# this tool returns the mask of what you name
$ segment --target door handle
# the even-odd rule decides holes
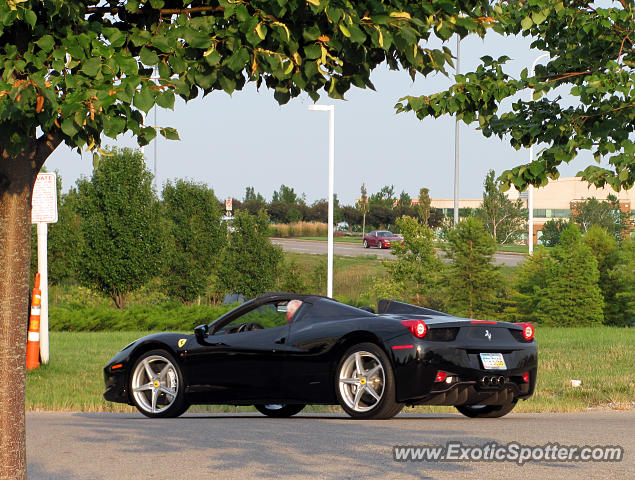
[[[280,338],[274,341],[274,343],[279,344],[284,344],[286,340],[285,336]]]

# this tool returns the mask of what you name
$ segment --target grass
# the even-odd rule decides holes
[[[635,342],[635,330],[604,327],[558,328],[538,327],[536,333],[539,349],[539,369],[538,382],[535,395],[528,402],[521,402],[515,411],[522,412],[547,412],[580,411],[593,407],[631,408],[635,399],[635,358],[632,354],[632,346]],[[131,406],[106,402],[102,397],[104,389],[102,369],[109,359],[124,346],[148,332],[50,332],[50,363],[27,373],[26,410],[85,411],[133,411]],[[414,411],[427,412],[455,411],[448,407],[417,407]],[[242,411],[233,407],[194,407],[199,411]],[[310,407],[315,411],[336,411],[337,407],[319,407]],[[569,384],[572,379],[581,380],[581,386],[575,389]]]

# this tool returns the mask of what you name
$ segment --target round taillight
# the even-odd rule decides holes
[[[411,332],[414,336],[418,338],[422,338],[426,335],[427,331],[427,326],[424,321],[420,320],[404,320],[400,322],[409,328]]]
[[[533,340],[534,336],[534,329],[533,325],[529,323],[526,323],[522,325],[523,329],[522,331],[524,339],[528,341]]]

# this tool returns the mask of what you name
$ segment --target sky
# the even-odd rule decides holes
[[[171,141],[159,136],[156,147],[157,184],[160,190],[166,181],[183,178],[208,184],[219,198],[243,198],[246,187],[251,186],[269,200],[282,183],[292,187],[297,194],[305,194],[308,203],[327,197],[328,179],[328,113],[307,110],[313,102],[306,94],[292,100],[287,105],[279,106],[270,90],[250,85],[230,96],[223,92],[216,92],[189,102],[177,101],[173,111],[158,109],[157,126],[178,128],[181,141]],[[429,94],[446,89],[454,78],[438,74],[426,77],[420,76],[413,83],[406,72],[390,71],[382,65],[371,77],[377,91],[350,89],[345,101],[329,99],[324,93],[318,104],[335,104],[335,191],[342,204],[352,204],[359,197],[361,184],[366,183],[369,195],[388,185],[393,185],[397,194],[403,191],[416,198],[421,187],[429,187],[431,198],[452,198],[454,181],[455,123],[453,116],[419,121],[413,113],[396,114],[394,106],[402,96]],[[487,170],[494,169],[497,173],[528,161],[529,150],[516,151],[504,140],[484,137],[476,128],[477,122],[469,126],[461,123],[459,138],[459,197],[480,199]],[[477,37],[463,39],[460,51],[460,73],[475,70],[482,55],[511,57],[507,72],[516,76],[543,52],[531,50],[529,38],[503,38],[491,31],[484,40]],[[63,179],[63,188],[66,192],[81,176],[90,176],[92,171],[92,154],[81,155],[62,144],[44,165],[50,171],[58,170]],[[562,167],[561,176],[573,176],[587,165],[592,157],[585,155]],[[136,141],[128,134],[114,140],[104,137],[103,145],[137,147]],[[154,142],[144,148],[148,167],[154,171],[155,158]],[[150,111],[146,122],[154,126],[154,111]],[[456,52],[456,38],[445,43]],[[442,44],[437,40],[428,45],[437,47]]]

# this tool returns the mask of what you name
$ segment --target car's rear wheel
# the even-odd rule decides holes
[[[135,361],[131,373],[129,385],[132,400],[138,410],[143,414],[152,418],[168,418],[177,417],[186,411],[189,406],[185,399],[183,378],[181,370],[177,362],[169,352],[160,349],[146,352]]]
[[[304,404],[292,404],[288,405],[278,404],[261,404],[253,406],[261,413],[267,416],[275,418],[287,418],[292,416],[300,412],[305,406]]]
[[[459,412],[468,417],[473,418],[499,418],[509,413],[516,406],[517,400],[513,400],[509,402],[501,405],[461,405],[455,407]]]
[[[369,248],[369,245],[367,240],[364,240],[363,243],[364,248]]]
[[[388,358],[384,351],[376,345],[371,343],[361,343],[350,348],[345,352],[337,366],[335,378],[335,388],[338,400],[343,409],[354,419],[386,419],[391,418],[400,412],[404,405],[395,401],[395,382],[392,367]]]

